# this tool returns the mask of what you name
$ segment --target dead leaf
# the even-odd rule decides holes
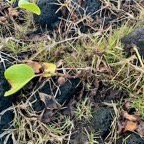
[[[129,121],[127,121],[125,127],[123,131],[124,132],[128,131],[133,132],[137,129],[138,125],[137,122]]]
[[[139,119],[139,117],[135,115],[132,115],[128,114],[125,110],[123,113],[124,118],[125,118],[130,121],[138,121]]]
[[[76,106],[77,102],[76,100],[72,99],[68,104],[66,108],[64,109],[63,113],[68,116],[73,117],[75,113]]]
[[[35,73],[40,73],[40,68],[41,70],[42,66],[39,62],[28,60],[24,60],[23,62],[32,68]]]
[[[132,105],[132,102],[126,100],[124,104],[124,108],[127,110],[131,110],[130,109]]]
[[[54,114],[53,110],[47,109],[45,108],[42,112],[39,117],[39,120],[45,123],[49,123],[52,119]]]
[[[117,133],[120,134],[124,128],[126,124],[126,122],[118,121],[118,128]]]
[[[56,100],[53,96],[43,93],[39,92],[39,95],[42,102],[43,100],[44,105],[45,103],[46,108],[51,110],[56,109],[62,106],[56,101]]]
[[[141,120],[139,123],[137,131],[140,136],[143,137],[144,137],[144,121]]]
[[[14,16],[18,17],[19,15],[19,13],[15,8],[9,7],[8,10],[9,15],[13,16],[14,18]]]
[[[56,65],[52,63],[48,63],[44,62],[42,63],[42,67],[44,71],[43,77],[51,77],[53,74],[54,76],[54,74],[56,70]]]

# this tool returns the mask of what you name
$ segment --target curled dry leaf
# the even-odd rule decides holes
[[[125,110],[123,113],[124,118],[128,119],[126,120],[135,121],[139,121],[139,117],[135,115],[132,115],[128,114]]]
[[[75,111],[77,102],[76,100],[72,99],[64,110],[63,113],[66,115],[73,117],[75,115]]]
[[[61,106],[56,100],[53,96],[43,93],[39,92],[39,95],[41,100],[41,102],[42,100],[45,105],[46,109],[50,109],[51,110],[59,108]]]
[[[40,62],[38,62],[30,60],[24,60],[23,62],[27,65],[32,68],[35,73],[40,73],[43,68],[44,75],[43,73],[43,77],[50,77],[55,74],[56,69],[56,65],[52,63]]]
[[[124,107],[128,110],[130,110],[131,106],[132,106],[132,102],[128,101],[125,101]]]
[[[41,70],[42,66],[39,62],[28,60],[24,60],[24,63],[32,68],[35,73],[40,73],[40,68]]]
[[[45,108],[42,112],[39,117],[39,120],[43,122],[44,123],[49,123],[52,119],[54,114],[55,114],[53,110],[47,109]]]
[[[120,134],[124,128],[126,124],[126,122],[118,121],[118,128],[117,133]]]
[[[137,129],[138,125],[138,123],[136,122],[131,121],[127,121],[123,131],[124,132],[128,131],[133,132]]]
[[[9,7],[8,10],[9,15],[18,17],[19,15],[19,13],[15,8]]]
[[[139,123],[137,131],[140,136],[143,137],[144,137],[144,121],[141,120]]]
[[[48,63],[44,62],[42,64],[42,69],[43,67],[44,71],[43,77],[50,77],[55,74],[56,69],[56,65],[52,63]]]

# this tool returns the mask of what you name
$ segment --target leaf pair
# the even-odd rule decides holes
[[[12,66],[7,69],[6,70],[4,74],[5,77],[8,81],[11,86],[11,89],[9,91],[5,92],[4,96],[8,96],[13,94],[15,93],[23,87],[31,80],[35,77],[35,73],[33,69],[29,66],[25,64],[17,64]],[[56,65],[49,63],[43,63],[44,67],[43,66],[44,70],[44,74],[41,76],[46,77],[51,77],[54,72],[55,74],[56,66]]]

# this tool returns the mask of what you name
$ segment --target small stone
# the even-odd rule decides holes
[[[60,85],[60,86],[65,84],[66,80],[64,77],[59,77],[58,80],[58,85]]]
[[[56,50],[54,53],[55,56],[58,57],[59,57],[61,53],[60,54],[60,50]]]
[[[4,23],[8,22],[7,21],[6,17],[2,16],[0,18],[0,22],[4,24]]]
[[[41,14],[39,15],[34,14],[34,20],[43,27],[51,28],[55,25],[53,24],[58,21],[59,17],[63,16],[62,15],[60,9],[58,12],[57,10],[61,7],[58,5],[58,1],[56,0],[40,0],[37,5],[38,5],[41,11]]]
[[[112,116],[114,114],[114,110],[110,108],[100,107],[96,110],[95,110],[93,114],[92,125],[95,132],[100,134],[102,137],[107,135],[109,133],[111,124],[113,119]]]
[[[125,45],[126,49],[126,51],[130,48],[128,47],[133,47],[133,45],[137,45],[135,46],[137,47],[139,51],[141,56],[144,57],[144,26],[139,28],[138,28],[122,38],[121,40],[124,45]],[[130,51],[127,52],[130,53]]]

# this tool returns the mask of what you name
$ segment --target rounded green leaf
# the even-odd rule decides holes
[[[11,89],[9,91],[5,92],[4,96],[8,96],[13,94],[15,93],[27,84],[35,75],[33,70],[32,69],[32,68],[25,64],[18,64],[14,65],[10,67],[7,69],[6,70],[4,74],[5,77],[8,81],[11,86]]]
[[[23,8],[32,12],[38,15],[40,15],[41,12],[39,7],[34,3],[31,3],[26,0],[19,0],[18,6],[21,8]]]

